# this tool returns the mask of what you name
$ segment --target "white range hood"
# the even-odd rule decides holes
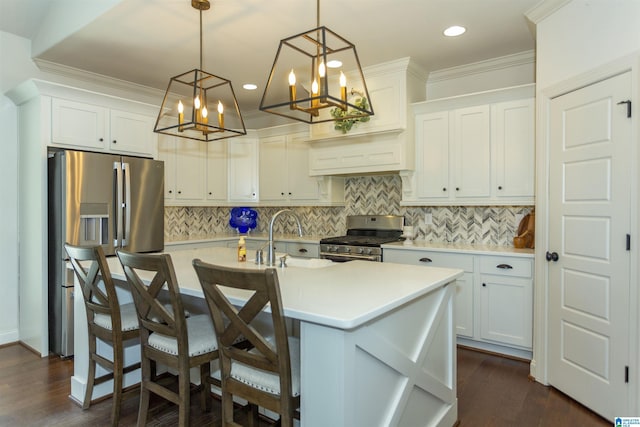
[[[321,123],[311,126],[311,143],[309,165],[309,175],[337,175],[383,173],[414,169],[414,123],[410,108],[411,103],[424,101],[426,96],[426,73],[411,62],[410,57],[362,69],[365,75],[368,90],[375,113],[368,122],[357,124],[346,134],[334,129],[334,122]]]

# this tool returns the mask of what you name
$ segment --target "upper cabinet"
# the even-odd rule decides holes
[[[413,123],[413,116],[410,110],[410,103],[421,101],[425,99],[426,74],[412,63],[408,57],[399,60],[363,69],[374,113],[368,122],[358,123],[347,133],[334,129],[334,122],[315,124],[311,126],[311,143],[309,157],[309,167],[310,175],[327,175],[384,172],[412,169],[414,160]],[[356,91],[360,88],[349,88]]]
[[[344,205],[344,179],[337,177],[317,177],[309,175],[309,149],[308,132],[298,132],[287,134],[278,134],[260,137],[259,162],[260,201],[261,205],[281,205],[285,203],[289,205]],[[266,130],[266,134],[273,134],[273,129]]]
[[[256,204],[259,200],[258,191],[258,137],[248,135],[234,138],[229,140],[228,153],[228,200],[231,202],[239,202],[252,204]]]
[[[533,84],[518,87],[415,104],[415,141],[416,159],[414,171],[401,172],[403,183],[403,205],[485,205],[534,204],[534,119]]]
[[[53,97],[51,101],[51,145],[77,149],[147,156],[153,156],[156,138],[153,130],[155,117],[135,112],[109,108],[106,106]],[[101,99],[96,99],[97,104]]]

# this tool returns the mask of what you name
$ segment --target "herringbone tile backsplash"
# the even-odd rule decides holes
[[[345,184],[345,207],[292,207],[302,221],[304,234],[323,236],[335,236],[344,234],[346,230],[346,219],[347,215],[366,214],[384,214],[403,215],[407,225],[413,225],[417,230],[418,237],[434,242],[468,243],[511,246],[517,229],[516,214],[528,214],[534,208],[530,206],[497,207],[493,206],[400,207],[401,193],[401,181],[398,175],[377,175],[375,176],[348,177]],[[165,207],[165,241],[172,241],[206,237],[218,233],[235,232],[229,225],[230,207]],[[258,213],[258,224],[255,233],[268,233],[269,217],[284,207],[273,207],[255,208]],[[295,232],[295,224],[291,218],[284,216],[275,226],[275,232]],[[433,224],[425,225],[425,213],[432,213]]]

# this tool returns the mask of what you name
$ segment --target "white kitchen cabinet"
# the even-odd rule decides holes
[[[258,138],[253,136],[243,136],[234,138],[228,147],[228,154],[229,158],[228,166],[229,170],[228,177],[228,201],[233,202],[255,203],[259,200],[258,193]]]
[[[328,176],[309,176],[309,153],[310,143],[308,139],[308,130],[302,131],[287,132],[300,127],[290,126],[265,129],[262,130],[259,145],[259,168],[260,204],[268,206],[280,206],[284,204],[291,206],[333,206],[344,205],[344,178]]]
[[[456,332],[458,336],[473,338],[474,334],[474,294],[473,290],[474,274],[474,258],[472,255],[455,253],[447,253],[424,250],[408,250],[383,248],[383,262],[390,262],[413,265],[421,265],[428,267],[458,268],[464,270],[463,276],[456,280],[455,292],[455,318]]]
[[[521,205],[534,203],[534,117],[533,86],[527,86],[414,104],[415,120],[416,163],[414,171],[400,171],[403,187],[401,205]]]
[[[219,140],[207,143],[206,166],[206,200],[210,202],[226,202],[228,197],[228,146],[229,140]]]
[[[309,176],[308,159],[308,151],[309,145],[307,133],[273,136],[260,139],[259,161],[260,177],[260,201],[275,201],[279,202],[300,201],[313,201],[319,199],[319,187],[317,178]]]
[[[535,105],[533,97],[520,100],[497,103],[491,106],[492,128],[494,180],[493,189],[497,198],[511,200],[515,202],[519,200],[532,200],[534,193],[535,167]]]
[[[182,138],[161,135],[158,144],[158,159],[165,161],[165,205],[190,205],[190,204],[204,201],[206,148],[205,142]]]
[[[407,248],[395,245],[391,247],[383,247],[383,262],[450,268],[458,268],[464,270],[464,275],[456,281],[455,316],[458,343],[490,351],[526,358],[531,357],[532,340],[533,284],[533,258],[510,254],[506,252],[494,255],[465,250],[447,251],[423,249],[415,246]]]
[[[117,153],[149,156],[153,156],[156,137],[153,132],[154,118],[150,116],[133,112],[109,108],[97,105],[53,97],[52,102],[51,141],[52,145],[59,145],[72,148]]]
[[[451,193],[456,200],[468,198],[489,198],[491,189],[491,166],[490,109],[488,105],[477,106],[454,110],[451,114],[453,115],[453,131],[450,139],[452,158],[450,173]]]
[[[532,281],[533,267],[531,260],[503,257],[485,256],[480,259],[479,314],[479,337],[484,340],[531,349],[532,342],[533,280]]]

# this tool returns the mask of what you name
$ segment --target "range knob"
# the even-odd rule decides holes
[[[345,247],[344,250],[345,253],[349,253],[351,252],[351,248],[349,247]]]
[[[330,251],[328,252],[337,252],[337,247],[335,246],[329,246],[328,250]]]
[[[360,254],[364,254],[365,250],[364,248],[360,247],[357,249],[357,253]]]
[[[373,253],[373,249],[369,248],[368,248],[366,252],[367,255],[371,255]]]

